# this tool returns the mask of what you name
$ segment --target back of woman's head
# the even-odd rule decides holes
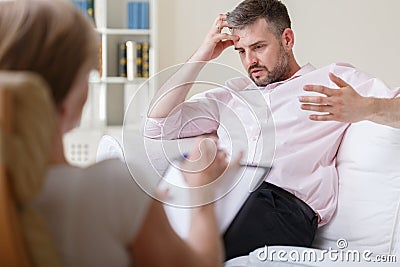
[[[36,72],[42,76],[49,85],[56,105],[60,104],[67,94],[83,65],[90,63],[94,69],[97,63],[97,37],[93,27],[89,20],[78,10],[67,1],[63,0],[17,0],[13,1],[0,1],[0,70],[24,70]]]

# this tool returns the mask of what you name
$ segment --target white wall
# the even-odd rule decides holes
[[[242,0],[158,0],[159,5],[158,10],[158,71],[168,67],[185,62],[191,56],[201,43],[211,27],[215,19],[219,13],[225,13],[233,9]],[[240,62],[236,52],[229,48],[229,51],[225,51],[221,57],[216,61],[230,64],[242,70]]]
[[[382,79],[392,86],[400,86],[400,18],[399,14],[400,6],[400,1],[395,0],[302,0],[285,0],[292,18],[293,26],[297,39],[295,49],[298,61],[303,64],[309,61],[318,67],[334,62],[348,62],[369,73]]]
[[[335,62],[348,62],[363,70],[384,80],[391,86],[400,86],[400,38],[400,0],[283,0],[287,6],[292,19],[292,27],[296,35],[295,55],[301,65],[309,62],[318,67]],[[218,13],[224,13],[233,9],[241,0],[159,0],[158,18],[159,48],[158,70],[177,64],[185,62],[200,44]],[[230,49],[217,60],[243,71],[236,52]]]

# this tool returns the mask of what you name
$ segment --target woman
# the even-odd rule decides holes
[[[222,250],[212,204],[193,209],[190,235],[187,241],[180,239],[170,227],[161,203],[153,200],[140,189],[130,176],[125,165],[118,160],[108,160],[83,169],[68,165],[64,155],[62,139],[63,135],[74,128],[79,120],[88,92],[88,76],[90,71],[96,67],[98,43],[96,33],[88,20],[66,0],[20,0],[16,1],[0,1],[0,70],[31,71],[43,77],[50,87],[55,106],[57,126],[49,168],[43,190],[34,204],[48,223],[55,245],[65,266],[128,266],[134,263],[140,266],[216,266],[222,263]],[[220,175],[227,165],[224,152],[213,150],[215,143],[202,142],[193,150],[191,158],[198,160],[200,164],[213,161],[211,165],[203,171],[184,175],[190,186],[198,186],[211,182]],[[216,158],[211,158],[212,152],[216,152]]]

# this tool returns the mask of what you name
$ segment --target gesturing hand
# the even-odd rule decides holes
[[[301,104],[301,109],[311,111],[321,112],[326,114],[311,114],[309,118],[316,121],[329,121],[354,122],[364,120],[368,113],[369,98],[360,96],[352,87],[340,78],[329,72],[329,77],[340,89],[334,89],[319,85],[308,85],[304,86],[304,90],[310,92],[318,92],[326,96],[303,96],[299,97],[299,101],[306,104]]]

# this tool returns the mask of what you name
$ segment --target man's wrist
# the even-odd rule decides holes
[[[199,47],[189,59],[188,62],[208,62],[210,60],[206,55],[201,47]]]
[[[365,104],[363,108],[364,110],[363,114],[364,113],[362,117],[366,120],[368,120],[373,121],[378,115],[380,111],[379,103],[376,98],[370,97],[364,97],[364,100]]]
[[[188,62],[190,63],[197,62],[204,62],[209,61],[205,59],[205,58],[195,54],[194,54],[189,58]]]

